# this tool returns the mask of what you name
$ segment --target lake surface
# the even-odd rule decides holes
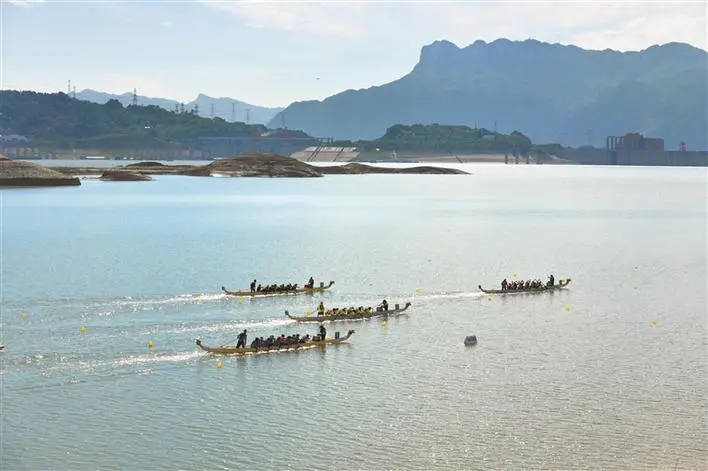
[[[539,166],[453,165],[473,173],[461,176],[403,175],[329,176],[317,179],[255,179],[158,176],[151,182],[83,181],[82,187],[0,190],[1,254],[0,383],[0,466],[3,470],[312,469],[705,469],[708,465],[707,376],[706,170],[698,168]],[[223,358],[210,357],[194,345],[198,337],[208,344],[232,344],[243,327],[253,335],[315,333],[317,325],[298,325],[284,317],[284,309],[301,316],[323,300],[326,306],[375,305],[385,298],[391,304],[413,302],[406,314],[386,321],[328,324],[328,332],[356,330],[348,344],[319,349]],[[305,282],[310,275],[318,282],[336,281],[331,290],[320,295],[256,299],[224,297],[219,287],[246,288],[254,277],[261,283]],[[573,278],[567,290],[533,295],[486,296],[476,286],[497,287],[501,278],[546,278]],[[474,348],[462,345],[469,333],[480,340]]]

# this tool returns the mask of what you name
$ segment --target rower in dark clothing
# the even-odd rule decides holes
[[[314,280],[312,276],[311,276],[308,281],[308,284],[305,286],[308,288],[313,288],[314,286]]]
[[[554,286],[555,279],[553,275],[551,274],[549,277],[548,286]]]
[[[244,331],[239,334],[237,343],[236,348],[245,348],[246,344],[247,336],[247,331],[245,328]]]
[[[386,300],[384,299],[381,304],[382,308],[384,311],[388,311],[388,304]]]
[[[321,341],[324,341],[326,337],[326,333],[327,333],[326,329],[322,323],[319,328],[319,336]]]
[[[255,293],[256,289],[256,281],[255,279],[251,282],[250,287],[250,289],[251,293]]]
[[[506,291],[508,286],[508,283],[505,277],[501,283],[501,289],[504,291]]]

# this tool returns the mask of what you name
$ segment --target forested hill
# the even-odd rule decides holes
[[[435,124],[431,125],[402,125],[398,124],[388,128],[384,135],[374,140],[340,141],[335,144],[353,146],[362,151],[371,151],[377,149],[381,151],[403,151],[437,154],[490,153],[518,153],[524,155],[529,153],[534,146],[530,139],[522,133],[515,131],[507,135],[481,128],[475,129],[466,126],[444,125]]]
[[[157,106],[124,106],[114,99],[102,104],[74,99],[63,93],[52,94],[22,91],[0,91],[0,135],[17,134],[29,138],[33,145],[45,145],[59,147],[99,147],[118,148],[183,146],[193,144],[196,137],[204,136],[246,136],[261,135],[269,130],[263,125],[250,125],[240,122],[228,122],[220,118],[201,118],[192,111],[177,112],[169,111]],[[274,130],[270,135],[280,135],[284,133],[292,137],[309,137],[300,131],[284,131]]]

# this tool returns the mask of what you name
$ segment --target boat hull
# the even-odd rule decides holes
[[[311,294],[324,291],[330,288],[334,283],[334,281],[330,281],[328,285],[324,285],[319,287],[309,288],[300,288],[292,290],[273,292],[251,292],[250,290],[234,291],[229,291],[222,285],[222,290],[226,295],[242,297],[262,297],[269,296],[288,295],[307,294]]]
[[[478,284],[478,288],[484,293],[489,294],[508,294],[531,293],[538,293],[552,291],[564,288],[570,283],[571,279],[570,278],[560,281],[552,286],[544,286],[540,288],[534,288],[511,290],[496,290],[490,289],[486,290],[479,285]]]
[[[201,349],[211,354],[234,355],[252,354],[268,352],[296,350],[329,345],[345,343],[355,331],[350,329],[347,335],[339,338],[332,338],[321,341],[313,341],[289,345],[266,347],[253,348],[249,347],[242,348],[238,348],[234,346],[222,346],[224,345],[214,346],[204,345],[199,338],[196,341],[196,345]]]
[[[340,315],[332,316],[291,316],[286,309],[285,315],[289,318],[298,322],[319,322],[352,321],[367,320],[372,318],[396,316],[406,311],[412,304],[408,301],[402,308],[386,311],[374,311],[363,314]]]

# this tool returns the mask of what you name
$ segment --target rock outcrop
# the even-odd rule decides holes
[[[126,170],[117,170],[113,169],[111,170],[104,171],[100,178],[101,180],[108,181],[151,181],[152,177],[139,172],[132,171]]]
[[[275,177],[322,177],[322,174],[317,167],[312,166],[293,158],[267,153],[247,153],[232,158],[216,160],[206,166],[212,175],[214,174],[236,176]]]
[[[360,163],[332,166],[314,166],[293,158],[269,153],[248,153],[229,158],[219,159],[205,165],[167,165],[157,162],[144,162],[131,164],[110,169],[117,176],[110,178],[103,178],[109,171],[104,169],[85,167],[54,167],[58,171],[70,175],[102,175],[102,179],[111,180],[131,180],[128,175],[139,175],[145,178],[134,177],[133,179],[149,179],[148,175],[176,175],[209,177],[214,176],[293,178],[304,178],[321,177],[326,174],[469,174],[461,170],[429,166],[394,168],[365,165]]]
[[[334,166],[318,167],[319,171],[324,174],[443,174],[447,175],[454,174],[468,174],[468,172],[456,169],[429,166],[425,166],[402,168],[378,167],[357,163],[351,163],[339,166]]]
[[[59,186],[80,186],[80,179],[58,171],[50,169],[41,165],[29,162],[10,160],[0,155],[0,187],[36,187]]]

